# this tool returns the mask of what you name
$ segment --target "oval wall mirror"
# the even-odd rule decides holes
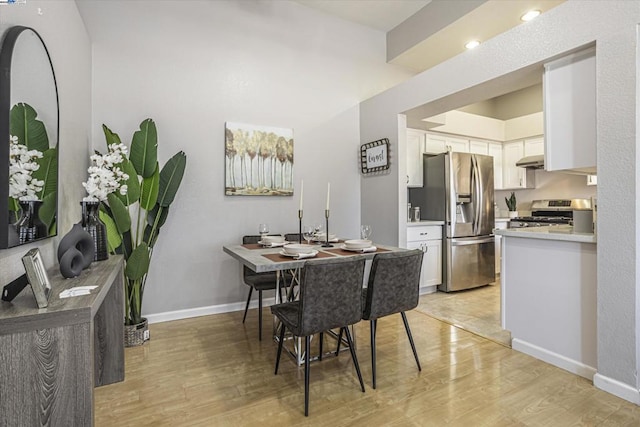
[[[13,26],[5,34],[0,51],[0,228],[0,248],[7,248],[54,236],[57,232],[57,203],[59,116],[58,94],[55,76],[50,56],[43,40],[34,29],[22,26]]]

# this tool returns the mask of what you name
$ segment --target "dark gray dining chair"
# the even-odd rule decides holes
[[[363,296],[364,306],[362,318],[370,321],[372,372],[372,380],[373,388],[376,389],[376,346],[375,342],[377,319],[386,316],[397,313],[401,314],[405,328],[419,371],[421,371],[421,367],[405,312],[416,307],[419,299],[419,285],[422,262],[424,253],[420,250],[412,250],[404,252],[382,253],[375,255],[372,264],[367,289],[363,289]]]
[[[262,314],[263,310],[263,301],[262,299],[263,291],[276,289],[277,277],[276,272],[257,273],[245,266],[243,266],[243,277],[244,283],[250,287],[243,318],[243,325],[245,322],[252,295],[254,289],[258,291],[259,323],[259,339],[262,340],[262,330],[263,318]],[[261,240],[261,235],[247,235],[243,237],[243,244],[248,244],[257,243]],[[281,281],[281,287],[285,287],[289,285],[287,281],[287,277],[283,274]]]
[[[274,373],[277,375],[285,333],[287,329],[295,336],[305,338],[304,362],[305,366],[305,416],[308,416],[309,399],[310,345],[312,335],[337,328],[346,335],[347,340],[362,392],[365,391],[362,376],[348,326],[359,322],[361,318],[361,297],[365,260],[361,257],[351,257],[347,258],[337,258],[304,263],[305,273],[300,288],[300,297],[297,301],[280,304],[271,307],[272,312],[282,322],[279,338],[277,355]]]

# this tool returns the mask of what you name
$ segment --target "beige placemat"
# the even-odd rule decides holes
[[[362,252],[350,251],[338,248],[334,249],[323,249],[323,251],[333,253],[337,255],[346,256],[350,256],[363,254]],[[386,252],[390,250],[379,248],[377,248],[375,252],[365,252],[368,253],[377,253]]]
[[[275,262],[298,261],[298,260],[293,258],[293,257],[284,256],[278,253],[274,254],[263,254],[262,256],[267,258]],[[309,258],[304,258],[307,259],[314,259],[332,257],[335,255],[324,252],[319,251],[317,255],[315,257]]]

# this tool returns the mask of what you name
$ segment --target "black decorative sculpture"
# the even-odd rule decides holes
[[[62,239],[58,247],[58,259],[62,276],[66,278],[70,278],[75,277],[81,274],[82,270],[89,267],[94,258],[94,241],[90,234],[83,229],[81,224],[79,223],[74,225],[70,231]]]

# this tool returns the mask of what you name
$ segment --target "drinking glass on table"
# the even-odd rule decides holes
[[[303,236],[304,238],[307,242],[307,244],[310,244],[310,242],[314,236],[315,235],[315,231],[314,227],[308,226],[304,226],[303,229]]]
[[[266,236],[269,232],[269,228],[268,224],[262,223],[260,224],[259,225],[259,233],[261,236],[262,237]]]
[[[365,240],[367,240],[370,238],[371,234],[371,227],[372,226],[363,224],[362,226],[361,224],[361,238]]]
[[[315,225],[314,230],[314,235],[316,239],[320,239],[322,233],[324,228],[322,223],[319,223]]]

